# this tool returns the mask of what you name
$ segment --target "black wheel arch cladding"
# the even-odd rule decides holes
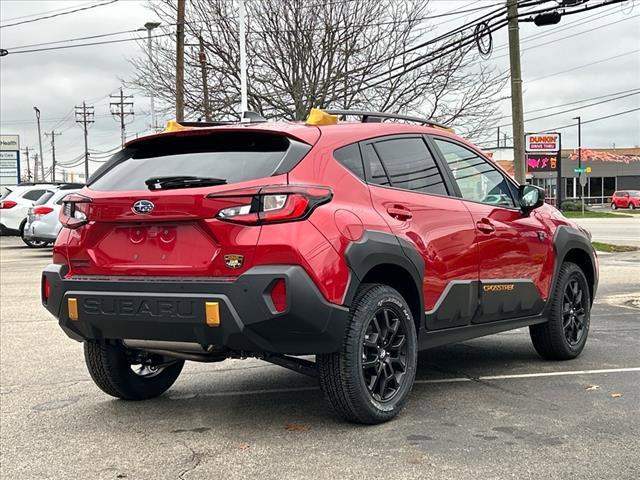
[[[553,292],[556,286],[561,266],[566,261],[570,261],[577,264],[583,271],[589,285],[591,301],[593,303],[599,281],[596,258],[594,250],[588,237],[584,232],[576,228],[569,226],[562,225],[557,228],[553,238],[553,244],[555,251],[554,274],[550,292]]]
[[[351,305],[355,297],[359,286],[369,272],[381,265],[392,265],[406,272],[412,279],[419,303],[417,311],[420,317],[415,319],[418,325],[423,326],[424,304],[422,287],[425,269],[424,260],[418,251],[409,242],[390,233],[367,230],[360,240],[351,243],[346,249],[345,256],[347,263],[356,279],[351,278],[344,301],[344,305]]]

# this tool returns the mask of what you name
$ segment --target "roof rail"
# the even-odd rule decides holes
[[[360,116],[363,123],[369,123],[380,122],[384,119],[393,119],[404,120],[419,123],[425,125],[437,127],[449,130],[451,128],[429,119],[418,117],[395,114],[380,112],[353,110],[322,110],[326,113],[331,115],[348,116]]]

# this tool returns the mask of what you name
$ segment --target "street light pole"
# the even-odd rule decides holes
[[[582,206],[582,212],[584,215],[584,183],[583,178],[587,176],[585,174],[582,170],[581,151],[581,118],[582,117],[579,116],[572,118],[578,121],[577,125],[578,127],[578,168],[580,172],[579,175],[580,183],[581,187],[580,191],[580,195]]]
[[[572,118],[578,121],[577,125],[578,127],[578,168],[581,168],[581,120],[581,116],[577,116],[577,117]]]
[[[150,75],[153,71],[154,64],[153,57],[153,53],[152,38],[151,31],[161,24],[157,22],[148,22],[143,25],[147,32],[147,42],[149,61],[149,65]],[[151,127],[152,131],[156,131],[155,105],[154,104],[154,94],[152,89],[150,89],[150,105]]]
[[[245,0],[239,0],[239,28],[240,68],[241,97],[240,116],[242,118],[244,114],[248,109],[247,78],[246,44],[245,19]]]
[[[44,168],[42,142],[41,130],[40,121],[40,110],[34,106],[34,109],[36,114],[37,124],[39,143],[40,160],[41,176],[41,181],[45,181]],[[34,180],[37,181],[37,163],[34,170]]]
[[[184,32],[185,4],[185,0],[177,0],[177,20],[176,43],[176,121],[179,122],[183,121],[184,117]]]

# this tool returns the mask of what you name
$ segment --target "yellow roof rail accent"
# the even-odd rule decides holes
[[[165,130],[164,128],[163,133],[168,133],[187,130],[188,130],[192,129],[184,126],[174,120],[171,120],[166,123]]]
[[[314,126],[329,125],[334,125],[338,123],[338,117],[333,115],[329,114],[322,110],[317,108],[312,108],[306,120],[306,125]]]
[[[432,125],[433,128],[435,128],[450,132],[451,133],[455,134],[455,130],[451,127],[447,127],[436,125]]]

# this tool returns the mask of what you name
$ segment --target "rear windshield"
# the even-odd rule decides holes
[[[54,192],[52,191],[47,191],[43,194],[42,194],[34,204],[34,206],[43,205],[47,203],[51,198],[54,194]]]
[[[630,196],[635,198],[640,197],[640,191],[629,191],[629,194]]]
[[[93,190],[110,191],[143,190],[149,189],[145,181],[154,177],[193,176],[222,179],[228,184],[271,176],[277,171],[293,141],[285,137],[266,133],[244,132],[226,132],[207,135],[166,136],[135,144],[118,153],[91,179],[89,185]]]

